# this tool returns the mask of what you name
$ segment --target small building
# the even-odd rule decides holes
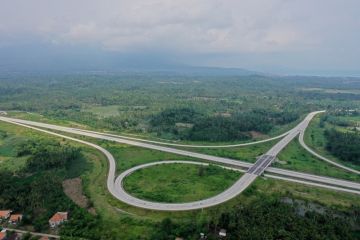
[[[222,237],[226,237],[227,236],[227,232],[226,229],[221,229],[219,233],[219,236]]]
[[[21,214],[13,214],[10,216],[9,223],[13,224],[17,224],[21,222],[23,217],[23,215]]]
[[[48,240],[50,239],[46,236],[42,236],[39,240]]]
[[[57,213],[53,215],[49,221],[49,223],[50,227],[54,228],[60,225],[68,220],[68,212],[57,212]]]
[[[3,220],[5,220],[9,218],[12,211],[10,210],[0,210],[0,221]]]
[[[0,111],[0,115],[2,115],[6,116],[7,114],[7,112],[5,111]]]

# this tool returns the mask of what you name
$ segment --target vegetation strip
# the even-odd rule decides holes
[[[126,139],[139,141],[143,142],[152,143],[169,146],[181,147],[196,148],[228,148],[246,146],[258,144],[267,142],[281,138],[289,134],[290,130],[280,135],[270,138],[262,140],[252,142],[235,144],[225,145],[202,145],[184,144],[168,143],[159,141],[147,140],[146,139],[129,137],[123,135],[119,135],[104,133],[102,133],[102,135],[121,138]],[[98,133],[98,132],[86,130],[80,130],[80,131],[92,133]]]
[[[25,234],[29,233],[30,234],[34,236],[47,237],[58,239],[60,239],[60,236],[58,235],[49,234],[34,232],[30,232],[22,230],[10,228],[6,228],[6,230],[7,230],[20,233]]]
[[[306,144],[304,141],[304,137],[305,131],[302,131],[299,136],[299,141],[302,147],[308,151],[310,153],[318,158],[331,164],[338,167],[353,173],[360,174],[360,171],[358,171],[354,169],[347,167],[341,164],[335,162],[327,158],[322,156],[314,151],[308,146]]]

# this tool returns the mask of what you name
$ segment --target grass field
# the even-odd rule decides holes
[[[86,111],[91,112],[95,114],[100,117],[104,118],[105,117],[115,116],[119,115],[119,105],[110,105],[108,106],[94,106],[90,108],[83,110]]]
[[[204,199],[215,195],[223,191],[229,187],[240,177],[240,173],[214,166],[202,166],[186,164],[173,163],[175,164],[169,164],[159,165],[148,168],[141,169],[126,177],[124,183],[124,187],[126,191],[135,196],[142,199],[159,202],[178,203],[194,201]]]
[[[272,146],[276,144],[278,140],[274,140],[268,142],[252,145],[240,147],[222,148],[184,148],[184,149],[195,152],[198,152],[211,155],[235,159],[248,162],[255,162],[257,157],[258,157],[267,152]]]
[[[192,158],[178,155],[170,153],[162,152],[154,150],[148,149],[117,143],[106,141],[100,141],[89,138],[86,138],[87,141],[92,141],[100,145],[106,149],[110,151],[115,158],[117,166],[117,172],[119,173],[133,167],[138,165],[157,161],[168,160],[195,160]]]
[[[0,136],[0,169],[5,170],[7,170],[11,172],[15,172],[21,169],[25,165],[27,158],[28,157],[16,157],[16,150],[15,146],[26,140],[23,136],[6,135],[8,136]],[[4,126],[0,121],[0,129],[5,132],[4,130]]]
[[[325,129],[326,130],[327,128],[336,127],[339,131],[342,128],[326,123],[324,128],[319,127],[320,116],[316,116],[310,123],[308,128],[306,129],[304,137],[304,140],[306,144],[318,153],[327,158],[334,161],[354,169],[360,170],[360,166],[353,164],[349,162],[343,161],[338,158],[334,156],[325,149],[326,145]],[[345,119],[349,120],[349,118],[354,120],[358,118],[359,117],[346,117]]]
[[[25,120],[34,121],[45,123],[58,125],[71,127],[75,127],[85,129],[90,129],[90,127],[84,124],[76,123],[78,122],[64,120],[58,119],[49,118],[37,113],[32,113],[20,111],[9,111],[7,117],[9,117],[21,119]]]
[[[360,176],[356,174],[348,172],[342,169],[332,165],[319,159],[312,155],[302,148],[297,139],[294,139],[278,156],[280,162],[275,162],[274,166],[281,168],[298,171],[310,173],[318,175],[326,176],[344,179],[360,182]]]

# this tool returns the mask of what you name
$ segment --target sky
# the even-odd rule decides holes
[[[110,65],[117,68],[130,63],[134,66],[153,65],[159,66],[177,65],[207,66],[248,69],[265,72],[287,74],[342,75],[360,75],[360,0],[141,0],[0,0],[0,70],[28,66],[41,69],[60,65],[65,69],[72,66],[104,67]]]

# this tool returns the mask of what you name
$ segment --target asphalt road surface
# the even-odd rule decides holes
[[[167,211],[176,211],[191,210],[209,207],[220,204],[236,196],[246,189],[255,179],[265,171],[267,172],[266,176],[274,178],[337,190],[342,191],[360,194],[360,184],[358,183],[331,178],[302,173],[269,167],[276,157],[276,156],[287,144],[301,132],[304,131],[311,119],[318,113],[323,111],[310,113],[301,123],[287,133],[285,137],[271,148],[266,154],[258,159],[255,164],[248,163],[236,160],[203,154],[177,149],[126,139],[115,135],[111,135],[77,129],[30,121],[1,117],[0,120],[50,134],[82,143],[95,148],[104,153],[109,161],[109,170],[107,182],[107,186],[110,193],[118,199],[130,205],[147,209]],[[130,170],[136,171],[138,168],[129,169],[121,174],[115,179],[115,173],[116,165],[114,157],[105,149],[95,144],[39,128],[44,128],[54,130],[101,139],[157,150],[201,159],[220,164],[224,164],[228,167],[236,169],[244,169],[248,171],[236,182],[229,188],[223,192],[213,197],[195,202],[174,204],[170,203],[159,203],[142,200],[134,197],[129,194],[123,189],[122,184],[123,179],[128,175]]]

